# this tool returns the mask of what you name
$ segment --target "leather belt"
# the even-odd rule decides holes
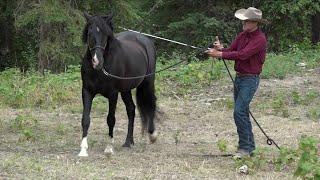
[[[253,76],[258,77],[259,75],[260,74],[255,74],[245,73],[241,73],[237,72],[236,75],[239,77],[248,77]]]

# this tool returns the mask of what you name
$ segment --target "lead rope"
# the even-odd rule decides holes
[[[111,74],[105,70],[104,66],[102,69],[102,70],[105,75],[113,78],[123,80],[127,80],[138,79],[147,77],[155,75],[157,73],[159,73],[166,70],[179,65],[180,64],[184,62],[188,62],[189,64],[189,60],[187,59],[188,58],[184,59],[174,64],[160,70],[149,74],[137,76],[129,77],[122,77],[115,75]]]

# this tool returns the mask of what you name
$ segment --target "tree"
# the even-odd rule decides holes
[[[79,62],[80,56],[79,52],[83,52],[80,36],[82,28],[84,25],[84,20],[80,11],[69,8],[69,4],[65,4],[59,1],[51,0],[45,0],[35,3],[34,3],[27,7],[25,11],[17,16],[17,19],[15,25],[21,34],[28,33],[31,41],[27,42],[27,47],[33,50],[25,53],[31,56],[22,57],[22,59],[32,57],[25,62],[32,62],[32,58],[37,57],[37,64],[36,68],[41,72],[45,70],[60,71],[64,69],[69,64],[75,64]],[[28,48],[24,48],[25,52]],[[22,38],[23,41],[27,39]]]
[[[312,31],[312,36],[311,40],[313,44],[318,44],[316,43],[320,42],[320,12],[318,12],[314,15],[313,15],[311,19],[312,23],[312,28],[311,33]]]
[[[14,22],[13,12],[15,5],[15,1],[14,1],[5,0],[0,2],[0,12],[1,10],[0,19],[0,25],[1,23],[0,30],[0,69],[4,69],[7,66],[13,65],[15,64],[14,51],[14,35],[15,37]]]
[[[288,0],[269,1],[263,0],[246,0],[240,1],[228,0],[224,1],[210,0],[143,0],[97,0],[93,1],[81,0],[1,0],[0,5],[0,70],[9,67],[18,66],[21,70],[34,69],[42,71],[49,70],[57,72],[64,70],[69,64],[78,64],[85,48],[80,39],[84,24],[83,11],[87,11],[91,14],[98,15],[114,14],[115,33],[123,30],[117,27],[121,26],[165,37],[198,46],[206,46],[211,43],[217,34],[226,45],[230,43],[237,33],[241,31],[241,22],[234,17],[234,13],[237,9],[255,6],[263,11],[263,16],[272,23],[261,27],[268,37],[269,45],[269,51],[285,51],[295,44],[301,44],[305,45],[311,41],[315,44],[319,41],[319,21],[320,3],[316,0],[298,0],[294,1]],[[187,54],[191,50],[173,44],[162,41],[155,40],[159,53],[165,52],[182,51]]]

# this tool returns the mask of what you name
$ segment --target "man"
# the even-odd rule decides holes
[[[235,62],[234,68],[236,72],[236,76],[234,84],[234,118],[237,128],[237,132],[239,137],[238,148],[237,152],[235,153],[235,157],[238,158],[251,155],[255,148],[255,143],[249,115],[249,105],[258,87],[260,78],[259,75],[261,73],[266,54],[266,48],[267,42],[264,33],[259,29],[258,24],[268,22],[262,18],[262,14],[261,10],[251,7],[247,9],[241,9],[235,12],[235,17],[241,20],[243,24],[243,32],[240,33],[231,44],[229,48],[223,48],[223,45],[221,45],[217,36],[214,44],[214,48],[207,50],[208,55],[215,58],[222,58],[228,60],[234,60]]]

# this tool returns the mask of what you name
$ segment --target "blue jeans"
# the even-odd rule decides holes
[[[252,129],[252,125],[250,120],[249,109],[249,105],[258,87],[260,79],[259,76],[246,76],[242,77],[236,76],[235,80],[234,95],[234,103],[235,101],[234,110],[234,117],[235,123],[237,127],[237,132],[239,137],[238,148],[246,151],[250,153],[254,150],[255,150],[255,143],[253,134]]]

